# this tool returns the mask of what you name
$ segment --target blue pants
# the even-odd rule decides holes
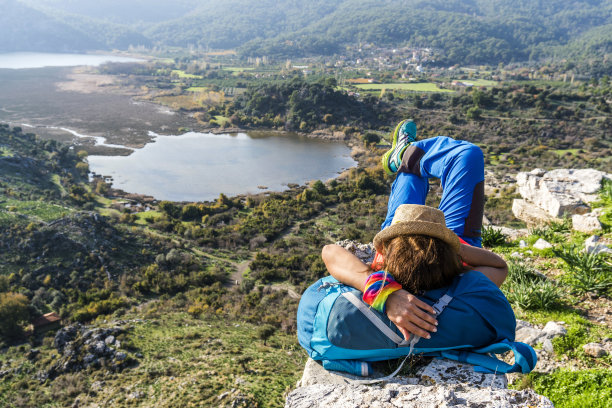
[[[443,193],[439,208],[444,213],[447,227],[471,245],[481,247],[481,231],[484,208],[484,163],[483,154],[480,148],[468,142],[455,140],[444,136],[438,136],[433,138],[413,142],[405,151],[401,166],[393,183],[388,205],[387,216],[380,229],[383,229],[391,224],[396,209],[403,204],[424,204],[429,188],[428,178],[440,178]]]

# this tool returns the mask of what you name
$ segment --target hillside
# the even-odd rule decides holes
[[[33,9],[15,0],[0,0],[0,7],[2,11],[0,15],[0,52],[23,51],[39,51],[43,50],[65,52],[104,48],[105,44],[81,33],[73,27],[55,19],[47,14]]]
[[[218,1],[214,0],[170,2],[158,0],[145,6],[140,1],[124,2],[69,1],[47,0],[40,2],[3,0],[6,22],[0,29],[1,37],[13,39],[0,46],[0,50],[57,50],[125,48],[129,45],[194,47],[220,49],[239,48],[244,56],[273,56],[281,58],[344,53],[345,47],[366,43],[392,47],[407,45],[435,48],[437,64],[490,64],[557,58],[584,59],[585,44],[589,58],[600,59],[610,53],[612,14],[612,1],[606,0],[568,2],[560,0],[543,2],[490,0],[458,0],[452,1],[346,0],[299,2],[294,0],[249,2],[244,0]],[[36,21],[44,24],[21,26],[17,22]],[[75,30],[79,32],[81,40],[71,37]],[[249,13],[235,12],[248,9]]]

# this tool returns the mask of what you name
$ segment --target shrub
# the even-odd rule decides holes
[[[264,342],[264,345],[266,345],[267,340],[275,333],[276,329],[275,327],[269,324],[265,324],[261,326],[260,326],[257,331],[257,337]]]
[[[602,187],[599,193],[602,200],[603,200],[607,202],[612,202],[612,180],[606,179],[604,179],[602,183]]]
[[[102,314],[109,314],[120,308],[127,306],[129,303],[127,299],[123,297],[117,297],[113,294],[108,299],[95,301],[91,302],[86,306],[75,311],[73,318],[77,321],[82,322],[90,320]]]
[[[526,310],[547,309],[553,308],[559,305],[561,297],[561,290],[553,282],[537,272],[536,270],[523,263],[510,262],[508,278],[502,288],[502,290],[510,303]]]
[[[22,294],[10,292],[6,293],[0,293],[0,336],[9,338],[18,336],[22,333],[21,329],[21,325],[29,319],[28,307],[28,298]]]
[[[501,229],[492,227],[485,226],[482,230],[482,245],[486,247],[491,247],[503,245],[506,241],[507,235],[501,232]]]
[[[569,273],[564,276],[564,280],[568,282],[576,292],[581,293],[589,292],[606,293],[612,286],[612,265],[610,262],[609,257],[603,254],[598,254],[583,252],[574,245],[554,250],[555,255],[563,260],[567,265],[569,269]]]
[[[381,138],[378,134],[370,132],[366,132],[363,136],[363,140],[366,145],[375,144],[379,142]]]

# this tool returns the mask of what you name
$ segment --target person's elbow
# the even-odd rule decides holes
[[[339,245],[335,244],[327,244],[322,248],[321,255],[322,259],[326,264],[331,260],[334,258],[338,251]]]
[[[508,276],[509,270],[508,264],[504,261],[503,265],[500,269],[499,275],[501,280],[500,285],[501,286]]]

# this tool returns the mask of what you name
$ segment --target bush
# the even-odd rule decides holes
[[[476,107],[472,107],[467,110],[467,111],[466,115],[467,119],[476,121],[481,119],[482,117],[482,110]]]
[[[378,143],[381,139],[379,135],[375,133],[369,132],[368,132],[363,135],[363,140],[366,145],[374,144]]]
[[[129,303],[127,299],[122,297],[121,298],[117,297],[113,294],[108,299],[95,301],[91,302],[86,306],[76,311],[72,317],[77,321],[82,322],[90,320],[102,314],[109,314],[120,308],[127,306]]]
[[[275,333],[276,329],[275,327],[269,324],[265,324],[261,326],[260,326],[257,331],[257,337],[264,342],[264,345],[266,345],[267,340]]]
[[[561,290],[552,282],[532,268],[523,263],[510,262],[508,278],[502,288],[502,290],[510,303],[526,310],[549,309],[553,308],[559,305],[561,297]]]
[[[554,250],[555,255],[563,260],[568,265],[569,273],[564,276],[564,280],[578,293],[595,292],[605,294],[612,286],[612,265],[608,257],[604,254],[598,254],[583,252],[574,245]]]
[[[501,232],[501,229],[492,227],[485,226],[482,230],[482,245],[486,247],[490,247],[499,246],[505,244],[507,237],[507,235]]]
[[[22,294],[11,292],[6,293],[0,293],[0,336],[7,338],[11,338],[19,336],[22,332],[21,325],[27,321],[29,317],[28,308],[28,298]]]

